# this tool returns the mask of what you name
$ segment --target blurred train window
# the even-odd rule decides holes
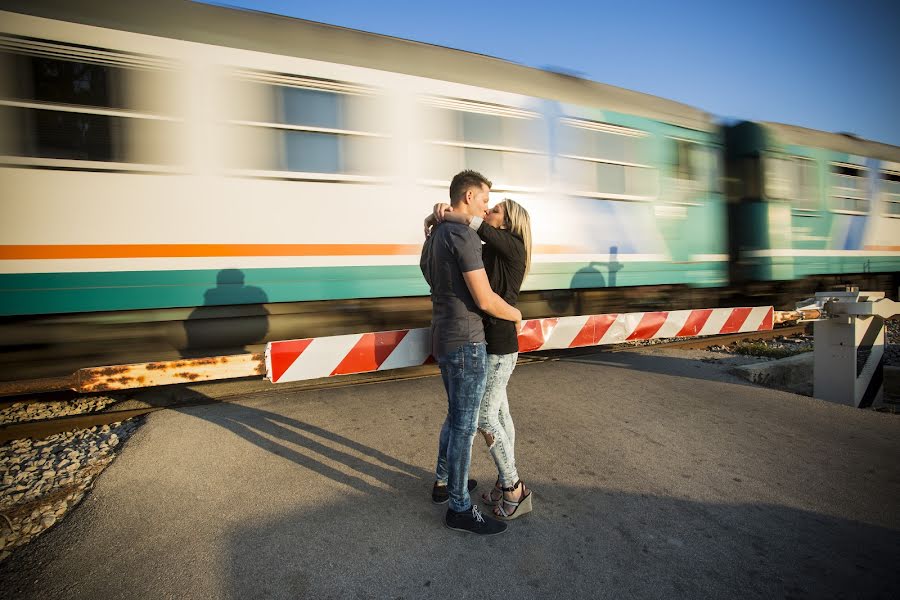
[[[720,147],[705,144],[701,142],[677,138],[671,138],[674,144],[673,161],[671,169],[672,177],[668,201],[675,204],[698,205],[712,192],[717,192],[722,190],[721,169],[722,151]]]
[[[290,75],[259,72],[237,72],[234,80],[236,100],[232,107],[234,133],[230,166],[243,171],[318,174],[331,175],[338,179],[342,176],[369,176],[384,170],[379,140],[385,136],[377,131],[377,103],[374,91],[348,83]]]
[[[2,152],[9,156],[70,161],[93,161],[109,163],[144,163],[167,164],[173,162],[175,156],[161,147],[172,135],[173,119],[159,114],[166,111],[166,103],[154,102],[166,82],[159,74],[167,69],[165,61],[141,55],[124,54],[102,49],[63,45],[48,41],[20,38],[4,38],[0,61],[8,75],[0,101],[4,122],[12,127],[12,135],[3,144]],[[48,165],[77,169],[81,165],[52,163]],[[156,89],[157,95],[138,92],[148,89]]]
[[[545,185],[549,169],[544,151],[545,141],[544,125],[537,114],[511,107],[449,98],[428,97],[422,99],[423,132],[428,143],[428,151],[425,161],[425,176],[428,181],[444,184],[456,173],[464,169],[472,169],[482,173],[493,181],[495,190],[518,190],[539,188]]]
[[[830,192],[831,200],[830,207],[832,211],[859,213],[867,213],[869,209],[869,200],[867,196],[867,188],[866,181],[867,171],[864,167],[844,164],[832,164],[830,176]]]
[[[691,142],[686,140],[676,139],[675,166],[674,170],[676,178],[687,182],[702,183],[703,179],[707,174],[706,155],[701,145],[695,142]]]
[[[819,192],[818,169],[815,161],[807,159],[795,158],[794,161],[796,166],[797,176],[797,193],[793,201],[793,206],[798,209],[813,210],[817,210],[820,208],[819,201]]]
[[[819,197],[818,170],[814,160],[798,157],[781,158],[769,156],[766,160],[766,194],[768,198],[788,201],[793,209],[800,211],[819,211]]]
[[[283,123],[316,127],[337,129],[342,127],[342,113],[347,96],[333,92],[299,88],[279,87]]]
[[[885,202],[885,206],[884,215],[900,219],[900,173],[884,171],[881,174],[882,196]]]
[[[643,132],[602,123],[565,117],[559,120],[558,135],[559,175],[569,188],[570,192],[579,195],[627,200],[648,200],[657,194],[657,175],[647,159],[644,145],[647,135]]]

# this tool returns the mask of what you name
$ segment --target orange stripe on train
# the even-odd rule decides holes
[[[213,257],[250,257],[364,255],[418,255],[421,250],[421,245],[403,244],[124,244],[116,245],[0,245],[0,259],[8,260],[49,259],[95,259]]]
[[[74,244],[70,245],[0,245],[0,260],[96,259],[162,258],[251,257],[317,256],[376,256],[419,255],[421,251],[421,244],[103,244]],[[573,249],[557,246],[540,246],[534,250],[543,253],[568,253]]]

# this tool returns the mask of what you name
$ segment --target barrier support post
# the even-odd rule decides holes
[[[885,298],[884,292],[860,292],[857,288],[842,292],[818,292],[814,304],[822,309],[824,318],[814,323],[814,396],[820,399],[861,408],[881,402],[883,398],[884,366],[884,320],[900,313],[900,304]]]

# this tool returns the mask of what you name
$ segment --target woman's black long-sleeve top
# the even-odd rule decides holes
[[[516,305],[525,274],[526,262],[526,254],[524,242],[521,238],[505,229],[496,229],[482,221],[477,229],[478,236],[485,242],[483,249],[483,262],[492,290],[512,306]],[[486,314],[483,320],[488,354],[506,354],[518,352],[517,334],[514,322],[496,318]]]

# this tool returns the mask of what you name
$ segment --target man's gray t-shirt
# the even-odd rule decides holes
[[[485,268],[482,261],[482,243],[477,234],[468,226],[456,223],[446,222],[435,227],[423,246],[420,267],[430,287],[433,310],[431,327],[432,343],[432,355],[438,360],[464,343],[485,341],[481,312],[478,308],[464,280],[463,273]]]

